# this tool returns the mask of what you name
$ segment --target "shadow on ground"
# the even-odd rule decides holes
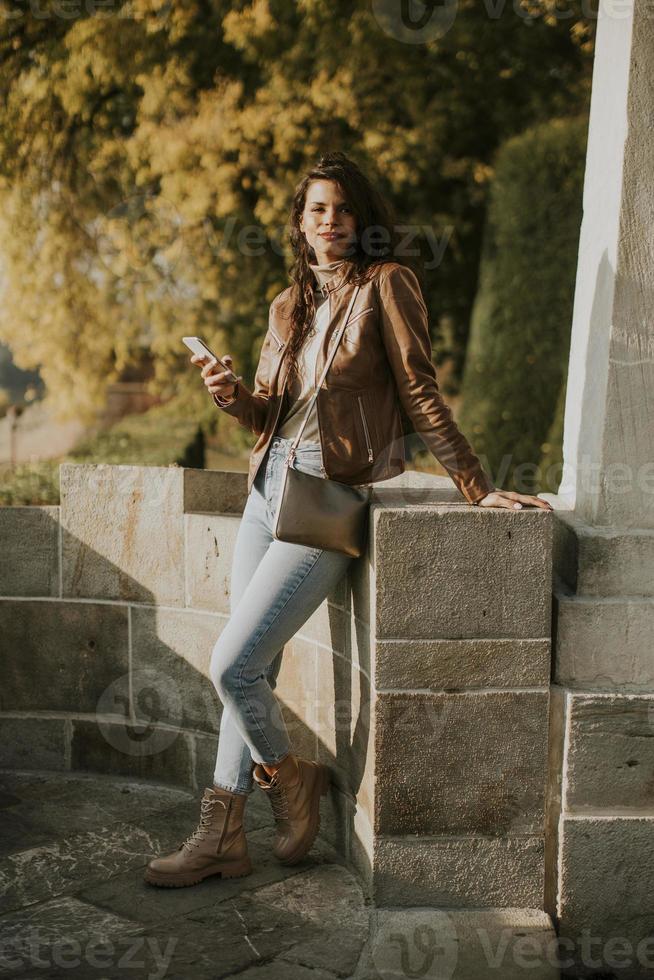
[[[325,980],[355,976],[368,935],[369,917],[356,876],[347,870],[337,852],[318,838],[307,858],[292,868],[283,868],[270,852],[275,826],[268,802],[255,788],[246,806],[246,829],[254,872],[241,879],[210,878],[198,885],[180,889],[158,889],[143,882],[142,871],[152,856],[178,847],[199,822],[201,794],[137,780],[80,773],[0,772],[0,977],[46,978],[141,978],[179,980],[230,977],[263,980]]]

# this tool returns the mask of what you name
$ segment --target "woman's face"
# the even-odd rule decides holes
[[[327,180],[315,180],[310,183],[306,193],[304,209],[300,219],[300,229],[304,234],[309,245],[314,249],[318,263],[330,262],[351,253],[351,245],[356,239],[356,219],[341,193],[339,185],[335,181]]]

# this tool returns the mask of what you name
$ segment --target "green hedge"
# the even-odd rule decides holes
[[[547,440],[562,438],[555,418],[567,372],[580,225],[582,216],[582,194],[588,120],[586,116],[554,120],[534,127],[507,141],[498,151],[489,201],[480,269],[479,286],[473,309],[461,394],[463,406],[458,421],[499,487],[529,493],[557,487],[545,485],[541,463],[560,457],[560,447]]]

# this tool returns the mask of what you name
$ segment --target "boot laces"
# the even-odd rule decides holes
[[[225,810],[227,806],[223,800],[217,798],[206,798],[201,801],[201,812],[200,823],[193,833],[186,839],[182,845],[190,849],[200,845],[212,828],[211,823],[213,817],[215,805],[220,804]]]
[[[271,782],[269,791],[272,810],[275,820],[283,820],[288,819],[289,815],[288,810],[288,799],[284,785]]]

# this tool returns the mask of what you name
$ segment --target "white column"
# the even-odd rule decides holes
[[[590,524],[619,528],[654,528],[654,9],[648,0],[601,0],[595,57],[584,195],[564,426],[564,469],[560,492],[580,518]]]

